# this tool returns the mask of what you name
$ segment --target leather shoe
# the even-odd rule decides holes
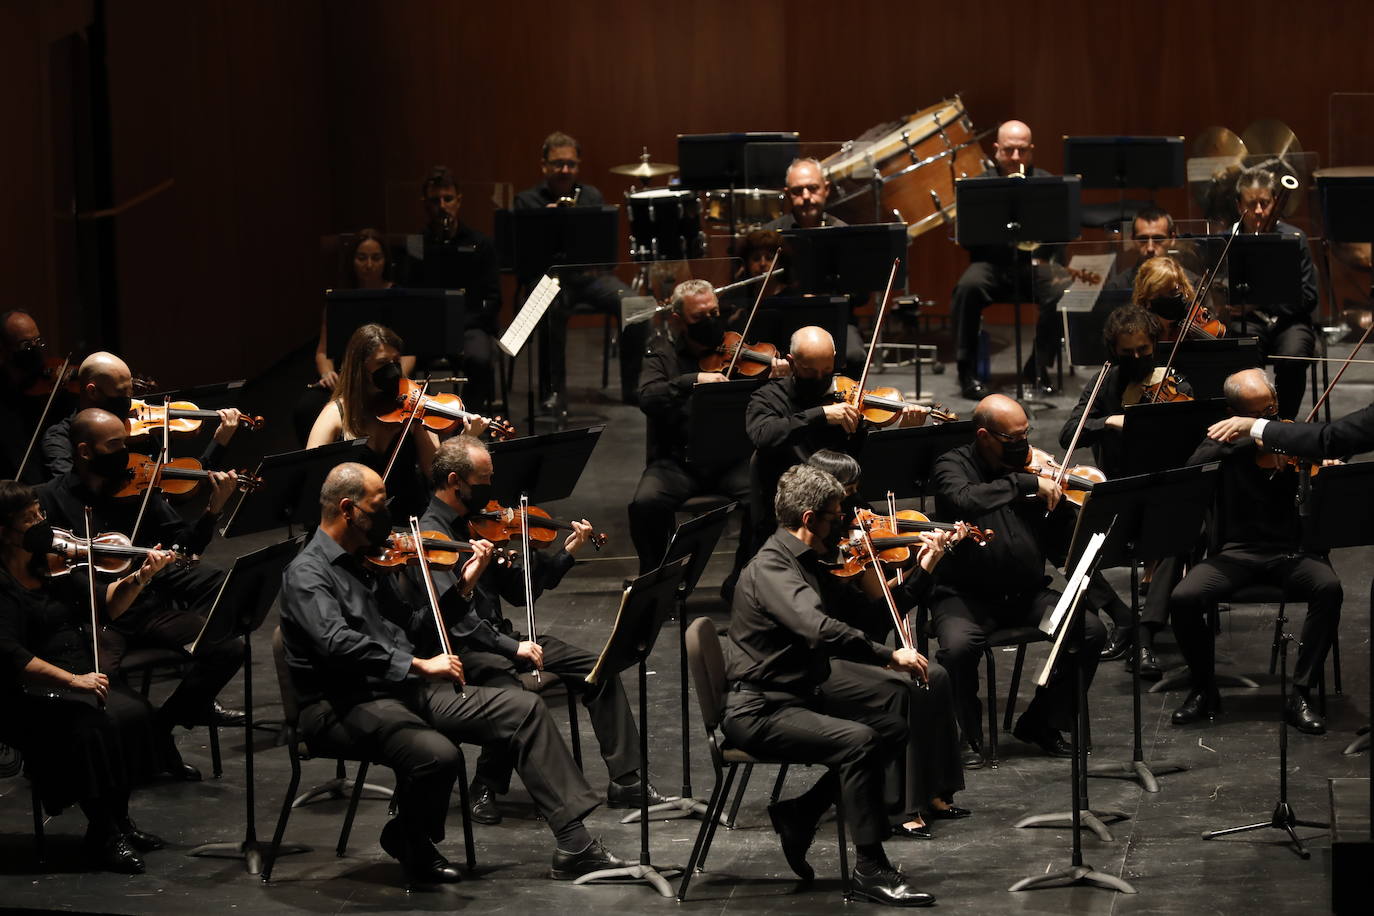
[[[1171,715],[1171,720],[1174,725],[1186,725],[1205,719],[1211,720],[1220,709],[1219,695],[1214,690],[1210,691],[1199,689],[1193,689],[1180,707]]]
[[[989,387],[981,380],[974,376],[960,377],[959,383],[962,396],[966,399],[978,401],[989,395]]]
[[[806,856],[815,834],[815,823],[808,824],[804,818],[798,816],[794,805],[789,802],[780,802],[768,806],[768,813],[774,829],[779,835],[784,856],[795,874],[805,882],[811,882],[814,878],[814,868],[806,861]]]
[[[929,825],[915,827],[902,823],[893,826],[892,831],[893,836],[915,839],[933,839],[933,834],[931,833]]]
[[[607,791],[607,803],[609,808],[620,809],[639,808],[641,804],[641,791],[647,792],[647,802],[650,806],[668,801],[652,784],[642,780],[635,783],[623,786],[614,782],[609,783]]]
[[[1073,749],[1058,730],[1046,725],[1037,725],[1027,721],[1024,715],[1018,719],[1012,734],[1020,741],[1038,746],[1049,756],[1067,758],[1073,756]]]
[[[432,884],[455,883],[462,881],[461,873],[427,840],[423,840],[420,849],[405,836],[398,818],[393,818],[381,829],[380,844],[386,853],[400,862],[408,884]]]
[[[897,906],[929,906],[935,903],[935,898],[930,894],[919,892],[910,886],[908,879],[902,872],[889,866],[878,868],[872,875],[856,868],[853,874],[853,891],[856,895],[880,903]]]
[[[974,770],[982,768],[988,763],[980,742],[966,742],[961,751],[961,766],[967,770]]]
[[[1303,693],[1296,691],[1289,696],[1284,712],[1285,718],[1289,725],[1306,734],[1317,735],[1324,734],[1326,730],[1322,718],[1311,708],[1309,700]]]
[[[1143,645],[1139,649],[1137,655],[1139,662],[1141,680],[1158,681],[1163,677],[1163,669],[1151,646]],[[1132,658],[1128,658],[1126,665],[1128,671],[1133,670]]]
[[[84,844],[85,857],[91,865],[102,870],[125,874],[143,874],[146,870],[146,865],[127,838],[122,834],[117,833],[104,837],[96,837],[88,832]]]
[[[166,844],[162,838],[154,834],[140,830],[137,825],[132,819],[126,817],[118,823],[120,831],[132,847],[141,852],[149,852],[164,848]]]
[[[212,724],[219,727],[243,727],[246,722],[246,716],[243,710],[223,706],[219,701],[215,701],[212,706],[210,719]]]
[[[947,808],[932,807],[926,816],[927,820],[953,820],[966,818],[972,816],[973,812],[969,809],[951,804]]]
[[[1131,628],[1126,626],[1118,626],[1113,629],[1100,653],[1100,660],[1111,661],[1116,660],[1126,656],[1130,648],[1132,640]]]
[[[493,825],[501,823],[503,818],[496,804],[496,796],[493,790],[485,785],[480,785],[473,793],[470,804],[470,815],[473,821],[486,825]]]
[[[586,849],[575,853],[556,848],[552,858],[551,877],[555,880],[572,880],[594,871],[624,867],[625,863],[607,850],[598,838],[591,842]]]

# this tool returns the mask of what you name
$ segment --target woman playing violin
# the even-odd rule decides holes
[[[1139,266],[1132,292],[1132,304],[1152,312],[1160,320],[1159,342],[1172,342],[1178,338],[1181,326],[1195,297],[1196,291],[1185,269],[1173,258],[1161,255],[1149,259]],[[1225,326],[1201,308],[1189,327],[1188,338],[1213,339],[1225,335]]]

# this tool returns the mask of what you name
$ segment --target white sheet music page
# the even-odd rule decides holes
[[[560,290],[559,280],[546,274],[537,285],[498,342],[502,351],[512,358],[518,354]]]

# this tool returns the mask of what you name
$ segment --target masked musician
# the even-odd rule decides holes
[[[1323,734],[1326,725],[1308,701],[1337,631],[1343,597],[1341,582],[1326,557],[1301,551],[1298,540],[1302,527],[1296,502],[1300,484],[1298,470],[1278,463],[1250,437],[1224,443],[1205,438],[1187,464],[1221,461],[1221,477],[1210,540],[1215,547],[1208,557],[1191,569],[1171,595],[1170,616],[1180,650],[1189,665],[1192,691],[1172,716],[1173,724],[1180,725],[1212,718],[1220,709],[1220,697],[1215,680],[1215,651],[1213,631],[1205,616],[1208,607],[1225,600],[1239,588],[1255,582],[1282,585],[1286,599],[1308,604],[1285,717],[1292,726],[1308,734]],[[1237,418],[1268,421],[1278,415],[1278,397],[1274,386],[1260,369],[1247,369],[1229,376],[1223,389],[1229,408]],[[1278,426],[1266,424],[1261,430],[1267,432]]]
[[[884,767],[902,753],[907,734],[906,688],[878,693],[873,684],[885,665],[904,676],[926,677],[928,661],[914,649],[892,649],[832,616],[820,581],[829,575],[821,566],[845,534],[841,508],[843,489],[832,476],[816,468],[801,464],[785,471],[777,485],[775,510],[779,525],[741,575],[724,644],[725,674],[730,686],[721,727],[731,745],[761,757],[825,765],[826,773],[804,794],[769,807],[769,814],[791,869],[806,882],[815,876],[806,856],[821,817],[834,802],[837,789],[843,796],[845,817],[858,853],[852,882],[857,895],[894,906],[930,905],[935,898],[920,892],[888,860],[882,844],[891,834],[883,796]],[[921,582],[943,550],[933,545],[923,573],[910,581]],[[869,568],[865,590],[870,597],[878,596],[876,574]]]
[[[606,800],[610,808],[639,808],[641,791],[647,791],[650,805],[666,800],[638,773],[638,733],[619,675],[604,677],[593,686],[584,680],[596,665],[597,654],[546,634],[519,634],[502,611],[502,599],[518,608],[525,605],[523,565],[490,563],[459,602],[456,592],[441,597],[455,650],[463,656],[468,684],[521,689],[520,673],[540,669],[546,677],[560,677],[568,689],[579,694],[588,712],[610,777]],[[422,530],[439,532],[450,539],[466,540],[474,536],[468,523],[490,503],[494,470],[491,456],[484,443],[468,435],[446,440],[436,456],[432,472],[435,491],[420,525]],[[507,793],[514,762],[507,748],[488,744],[477,761],[472,787],[471,814],[479,823],[494,824],[502,820],[496,797]],[[535,598],[560,583],[594,533],[586,519],[569,522],[572,529],[557,552],[532,551],[530,576]],[[453,574],[435,571],[435,582],[443,595],[454,582]],[[422,586],[415,580],[416,594],[422,594]]]
[[[469,686],[458,692],[466,671],[458,655],[422,656],[415,647],[421,629],[433,633],[432,612],[404,602],[391,580],[366,569],[362,556],[385,543],[393,524],[382,477],[363,465],[345,462],[331,470],[321,490],[321,524],[285,572],[281,595],[281,628],[292,686],[300,707],[300,726],[305,740],[352,747],[394,769],[398,778],[397,813],[381,830],[381,848],[401,863],[409,883],[450,883],[462,877],[438,850],[461,760],[459,742],[508,747],[522,780],[556,840],[551,877],[568,881],[590,871],[624,864],[588,834],[582,820],[598,805],[540,699],[525,691]],[[490,545],[477,545],[477,551],[463,570],[461,588],[469,590],[490,556]]]
[[[48,478],[37,442],[29,452],[35,429],[41,422],[43,431],[73,410],[74,398],[61,385],[51,405],[44,414],[52,384],[46,364],[47,350],[38,325],[30,313],[20,308],[0,314],[0,479],[14,479],[28,451],[28,462],[24,466],[23,482],[38,484]]]

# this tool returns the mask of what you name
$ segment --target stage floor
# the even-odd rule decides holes
[[[1144,694],[1143,733],[1146,760],[1175,759],[1190,770],[1161,777],[1159,794],[1147,794],[1131,781],[1091,779],[1092,804],[1129,813],[1107,843],[1084,831],[1082,856],[1089,865],[1133,883],[1136,897],[1088,887],[1007,893],[1014,881],[1067,866],[1071,848],[1068,829],[1017,830],[1012,825],[1024,815],[1069,808],[1069,766],[1005,735],[999,768],[969,772],[958,802],[976,811],[970,820],[937,823],[933,841],[891,840],[888,854],[946,909],[979,912],[1101,913],[1320,912],[1329,909],[1329,844],[1324,830],[1301,830],[1314,855],[1301,861],[1272,829],[1203,843],[1204,830],[1269,819],[1278,794],[1277,678],[1266,675],[1275,606],[1237,606],[1224,618],[1218,649],[1262,687],[1224,690],[1224,714],[1209,727],[1174,728],[1168,718],[1185,693]],[[48,821],[48,870],[34,863],[28,784],[19,777],[0,781],[0,907],[76,912],[155,913],[466,911],[488,913],[661,912],[676,905],[643,884],[577,887],[546,879],[553,840],[517,781],[498,827],[476,826],[478,868],[459,885],[405,893],[399,866],[379,849],[376,837],[388,811],[384,801],[363,800],[345,857],[333,855],[346,802],[325,801],[294,810],[286,837],[314,850],[279,860],[270,887],[246,873],[240,861],[186,857],[194,845],[244,837],[243,733],[223,733],[224,775],[212,780],[206,731],[177,732],[183,755],[207,774],[203,784],[156,784],[134,794],[133,812],[141,826],[168,839],[168,849],[148,855],[148,873],[135,878],[80,871],[78,852],[84,820],[75,809]],[[556,507],[561,516],[587,516],[612,539],[539,603],[540,626],[569,642],[598,649],[610,628],[621,580],[635,571],[624,510],[642,465],[643,420],[637,409],[619,404],[618,390],[598,391],[600,331],[575,331],[574,411],[598,414],[607,428],[575,497]],[[809,889],[792,880],[764,810],[774,770],[762,767],[754,776],[734,830],[718,830],[707,871],[694,878],[688,908],[697,913],[833,913],[841,900],[833,829],[822,829],[809,857],[820,877]],[[1327,778],[1366,775],[1367,757],[1341,755],[1357,727],[1368,721],[1370,549],[1350,549],[1332,557],[1348,594],[1341,636],[1344,696],[1330,696],[1326,736],[1290,735],[1289,799],[1302,819],[1326,821]],[[676,794],[682,783],[677,644],[664,637],[653,654],[649,688],[652,780],[661,791]],[[1130,680],[1120,662],[1102,664],[1090,695],[1095,762],[1129,760],[1131,752]],[[269,841],[290,770],[273,732],[255,731],[258,837]],[[275,614],[254,638],[256,718],[269,721],[281,712],[268,641]],[[657,864],[685,864],[699,821],[679,820],[652,824],[652,858]],[[728,612],[716,593],[735,545],[723,541],[687,611],[724,622]],[[600,809],[589,817],[588,828],[627,861],[638,857],[639,826],[619,824],[618,813]],[[1080,370],[1054,408],[1037,414],[1032,441],[1049,447],[1090,370]],[[303,364],[277,372],[251,394],[260,403],[293,398],[306,372]],[[1369,402],[1372,373],[1356,365],[1333,399],[1337,415]],[[693,700],[692,789],[703,800],[712,790],[710,763]],[[925,384],[950,408],[967,415],[972,405],[957,396],[953,374],[925,375]],[[207,558],[220,562],[279,538],[280,534],[216,542]],[[597,788],[607,782],[584,712],[581,722],[588,779]],[[461,822],[454,809],[443,849],[455,862],[461,858]],[[331,760],[305,763],[305,787],[333,776]],[[998,655],[999,706],[1004,704],[1014,654]],[[1012,359],[1003,339],[994,364],[1007,392]],[[910,367],[884,372],[882,382],[911,389]],[[792,770],[787,796],[813,781],[817,771]],[[1180,662],[1167,632],[1159,646],[1166,664]],[[228,705],[241,705],[240,679],[223,694]],[[552,712],[566,735],[566,708],[558,701]],[[369,781],[391,785],[390,771],[374,769]],[[270,452],[292,447],[284,440],[252,446]],[[1044,656],[1042,646],[1031,650],[1027,672]],[[276,437],[286,436],[287,418],[278,411]],[[1298,606],[1288,629],[1299,632],[1303,610]],[[1126,595],[1125,578],[1116,570],[1108,576]],[[633,671],[624,684],[635,700]]]

